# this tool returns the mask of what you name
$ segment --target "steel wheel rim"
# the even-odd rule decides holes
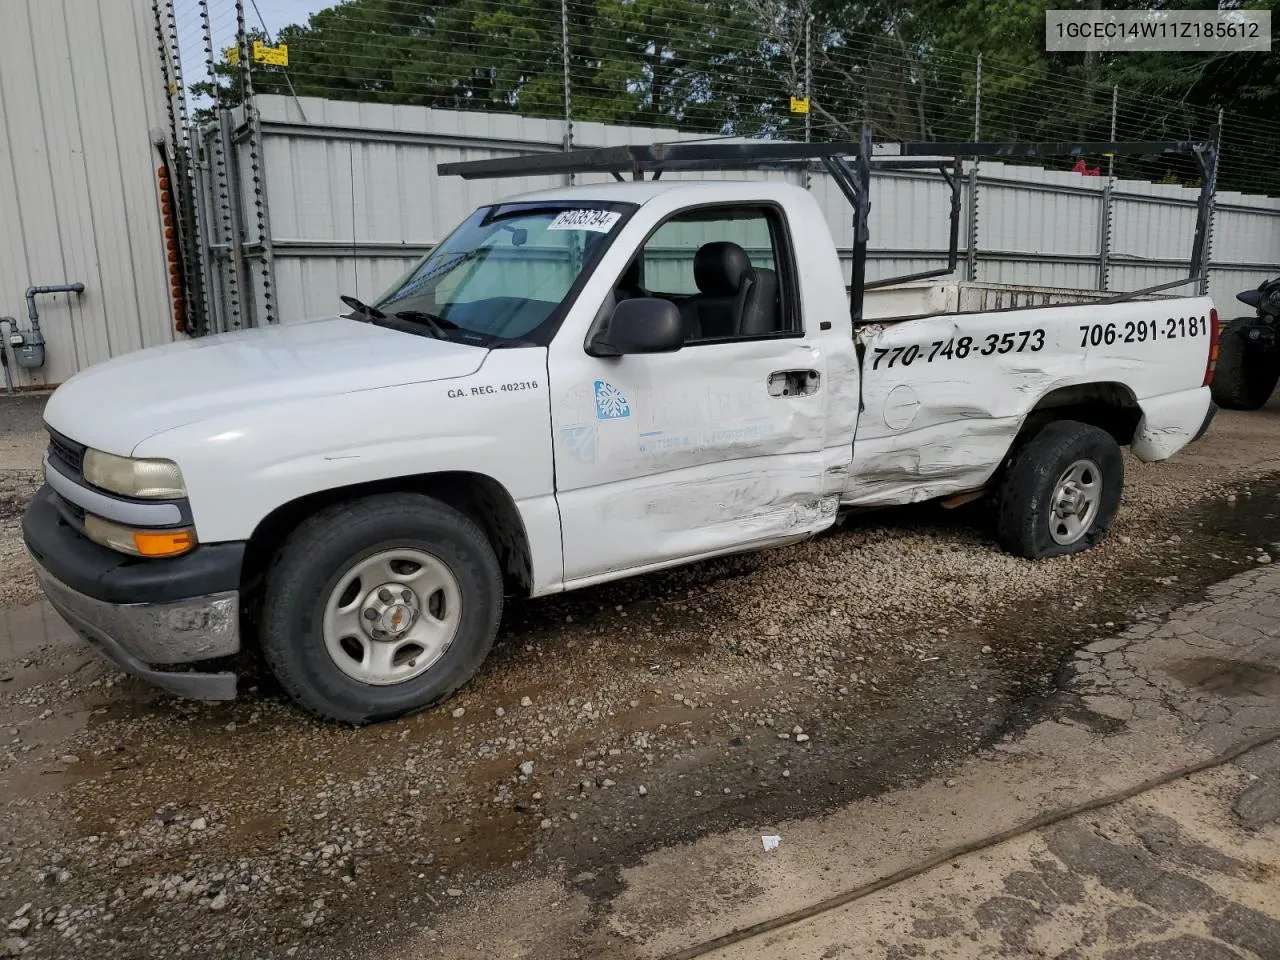
[[[1101,502],[1103,477],[1100,469],[1095,461],[1088,459],[1081,459],[1072,463],[1060,476],[1054,488],[1048,522],[1051,538],[1059,545],[1072,545],[1086,535],[1096,518]]]
[[[322,616],[322,634],[329,657],[344,675],[359,682],[379,686],[399,685],[422,675],[437,663],[456,639],[462,615],[461,589],[451,569],[435,555],[414,548],[393,548],[359,559],[343,571],[327,597]]]

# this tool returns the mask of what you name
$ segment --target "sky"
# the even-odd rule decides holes
[[[281,27],[295,23],[304,23],[310,14],[333,4],[322,0],[256,0],[257,10],[260,14],[267,30],[273,37]],[[247,6],[247,18],[251,26],[261,26],[251,2]]]
[[[175,16],[177,24],[184,82],[189,86],[205,79],[207,74],[204,29],[197,0],[175,0]],[[246,27],[251,30],[264,28],[273,39],[281,28],[290,24],[305,23],[310,14],[335,4],[338,0],[245,0]],[[236,33],[235,0],[209,0],[210,26],[215,52],[234,45]],[[189,106],[203,105],[199,98],[189,98]]]

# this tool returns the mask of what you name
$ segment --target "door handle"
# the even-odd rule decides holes
[[[820,384],[820,372],[810,369],[790,370],[776,371],[769,376],[767,385],[770,396],[777,398],[812,395],[818,391]]]

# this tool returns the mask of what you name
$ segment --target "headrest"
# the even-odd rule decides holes
[[[733,242],[721,241],[704,244],[696,252],[694,262],[694,277],[697,288],[703,295],[723,297],[737,295],[745,276],[751,268],[749,257],[743,248]]]

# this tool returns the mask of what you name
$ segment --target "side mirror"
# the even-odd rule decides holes
[[[638,298],[620,302],[613,310],[603,341],[619,355],[673,352],[684,346],[684,324],[678,308],[671,301],[660,298]]]

